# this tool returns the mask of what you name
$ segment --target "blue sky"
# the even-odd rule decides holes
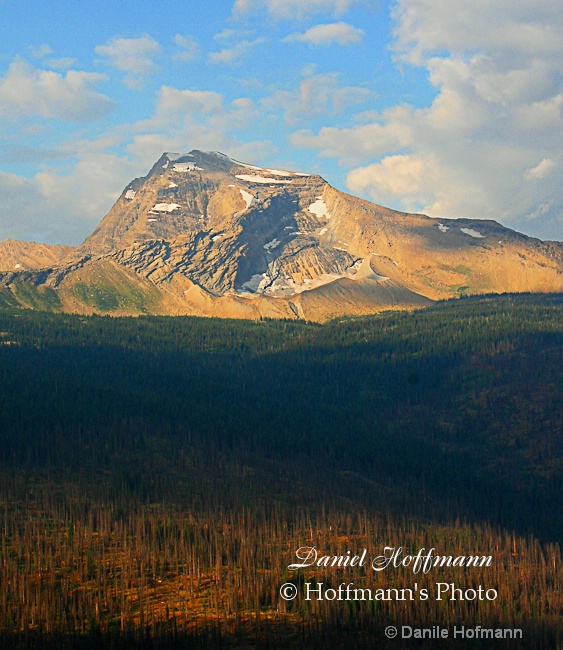
[[[490,218],[542,239],[562,239],[563,63],[563,7],[560,0],[311,0],[128,1],[0,0],[0,240],[8,237],[52,243],[78,244],[93,230],[131,178],[144,175],[163,151],[218,150],[248,163],[320,173],[334,187],[394,208],[442,217]]]

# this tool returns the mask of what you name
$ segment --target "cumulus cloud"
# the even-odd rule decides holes
[[[212,91],[182,90],[164,85],[159,92],[154,113],[149,119],[108,129],[97,138],[88,140],[74,139],[63,143],[51,151],[28,151],[24,145],[4,152],[20,162],[41,157],[44,163],[41,171],[30,178],[0,172],[0,195],[2,199],[2,218],[0,222],[0,240],[8,237],[29,239],[49,243],[79,244],[94,229],[109,210],[123,189],[131,179],[145,174],[164,151],[188,151],[195,148],[222,151],[238,159],[254,161],[262,160],[276,153],[274,145],[267,140],[245,141],[236,135],[260,117],[252,100],[244,96],[228,102],[221,94]]]
[[[262,101],[262,105],[269,110],[274,111],[283,110],[285,122],[292,124],[302,123],[319,116],[340,114],[351,106],[361,104],[367,100],[371,93],[367,89],[340,85],[340,76],[337,72],[332,74],[311,75],[301,80],[297,88],[287,91],[278,91]]]
[[[20,141],[16,141],[5,143],[1,150],[0,157],[0,161],[12,164],[43,163],[56,160],[61,160],[65,158],[67,154],[55,147],[54,148],[31,146]]]
[[[117,198],[126,184],[138,171],[127,159],[103,153],[93,153],[82,158],[70,173],[52,170],[42,172],[29,179],[0,171],[0,193],[2,197],[2,212],[15,218],[0,220],[0,240],[10,237],[21,238],[21,233],[26,232],[26,238],[38,242],[77,245],[93,230]],[[41,204],[41,210],[36,209]]]
[[[169,119],[176,119],[183,116],[187,117],[193,114],[206,114],[215,113],[221,110],[223,106],[223,99],[222,94],[212,91],[179,90],[169,86],[162,86],[160,91],[155,114],[152,120],[153,123],[158,122],[164,127]]]
[[[383,113],[378,121],[347,128],[323,127],[316,135],[309,130],[302,130],[292,134],[291,141],[294,146],[319,150],[321,156],[337,158],[345,165],[358,164],[371,158],[377,158],[391,151],[401,150],[409,146],[413,140],[411,120],[412,112],[408,107],[396,107]]]
[[[344,14],[352,5],[364,2],[364,0],[254,0],[236,0],[233,9],[233,15],[238,16],[243,15],[260,9],[265,8],[274,19],[301,19],[321,13],[329,13],[338,16]]]
[[[27,233],[27,239],[42,242],[46,241],[45,223],[37,223],[41,221],[38,213],[32,209],[33,204],[37,205],[41,200],[41,195],[33,181],[13,174],[0,171],[0,193],[2,197],[2,213],[13,217],[0,220],[0,241],[9,238],[20,239],[22,231]]]
[[[552,160],[548,158],[544,158],[541,162],[526,172],[526,177],[529,179],[541,179],[549,175],[556,167],[556,163]]]
[[[46,44],[42,44],[41,46],[34,47],[30,47],[29,51],[32,57],[42,60],[43,65],[53,69],[58,69],[65,70],[77,65],[77,60],[72,57],[60,57],[56,58],[48,55],[54,54],[52,48]]]
[[[77,59],[70,57],[60,57],[56,58],[48,58],[44,59],[44,64],[53,69],[66,70],[76,66],[78,62]]]
[[[243,40],[228,48],[215,52],[209,53],[209,62],[216,64],[231,64],[235,63],[245,56],[247,52],[264,41],[264,38],[258,38],[251,41],[247,40]]]
[[[138,122],[134,127],[135,135],[127,150],[134,159],[142,161],[148,167],[163,151],[178,150],[188,151],[195,148],[206,150],[218,150],[237,156],[242,151],[256,151],[273,150],[270,142],[250,142],[244,147],[235,134],[259,119],[259,113],[251,98],[240,97],[227,104],[222,94],[212,91],[181,90],[168,86],[163,86],[160,90],[155,112],[149,120]]]
[[[240,33],[230,28],[225,28],[219,32],[214,35],[214,40],[218,41],[231,40],[240,36]]]
[[[178,49],[172,56],[173,60],[178,62],[185,63],[189,62],[197,58],[199,54],[199,47],[194,37],[190,36],[184,36],[177,34],[174,39],[175,44],[177,45]]]
[[[342,21],[335,23],[321,24],[314,26],[302,33],[297,33],[290,35],[283,40],[289,42],[295,41],[308,43],[312,45],[329,45],[335,43],[345,46],[358,43],[362,41],[364,35],[364,31]]]
[[[377,163],[354,169],[349,173],[347,181],[349,188],[354,192],[370,196],[379,202],[387,205],[396,203],[397,197],[400,197],[400,208],[409,212],[425,212],[443,217],[454,216],[461,203],[466,210],[475,212],[471,215],[478,218],[481,205],[487,201],[486,187],[466,187],[464,175],[456,168],[444,166],[437,155],[430,154],[404,154],[387,156]]]
[[[396,42],[393,50],[403,59],[421,65],[427,56],[443,51],[465,53],[494,49],[498,53],[518,54],[518,57],[542,54],[557,56],[563,46],[563,35],[559,27],[561,19],[561,3],[557,0],[537,0],[531,3],[526,0],[495,0],[484,3],[480,0],[398,0],[393,11],[393,16],[398,23],[395,30]]]
[[[36,116],[48,119],[55,119],[79,122],[96,120],[104,117],[113,106],[112,101],[106,96],[95,91],[95,87],[107,78],[103,74],[71,70],[64,75],[48,70],[35,69],[23,59],[15,59],[4,76],[0,78],[0,118],[17,118],[21,116]]]
[[[158,56],[161,50],[159,43],[150,36],[146,35],[136,38],[114,38],[106,44],[97,46],[94,52],[106,58],[108,64],[125,73],[125,81],[128,86],[137,87],[141,85],[143,78],[154,73],[158,69],[153,59]]]
[[[544,238],[561,237],[563,169],[562,161],[563,135],[563,37],[556,28],[563,18],[563,10],[557,1],[542,0],[532,5],[523,1],[493,0],[484,4],[478,0],[398,0],[394,14],[396,20],[394,54],[399,62],[424,68],[436,94],[430,106],[421,108],[407,105],[391,107],[366,123],[345,128],[325,127],[316,133],[301,131],[292,135],[294,145],[317,149],[321,155],[336,157],[343,165],[361,165],[348,173],[349,189],[399,209],[423,211],[434,216],[490,218]]]
[[[30,46],[29,51],[32,57],[40,59],[44,58],[54,53],[50,46],[46,44],[43,44],[39,46]]]

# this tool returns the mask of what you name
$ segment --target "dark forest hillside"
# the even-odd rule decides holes
[[[387,623],[442,625],[468,621],[526,628],[525,648],[561,648],[562,575],[560,563],[563,437],[563,296],[510,295],[443,302],[424,310],[334,321],[321,325],[290,321],[240,321],[161,317],[118,318],[73,316],[7,308],[0,311],[0,514],[3,565],[0,569],[0,624],[6,647],[112,643],[169,647],[186,638],[207,647],[375,647]],[[312,545],[335,554],[360,547],[379,552],[385,545],[438,549],[455,555],[492,552],[495,568],[470,572],[446,571],[440,581],[496,585],[500,597],[493,603],[444,602],[410,603],[308,603],[301,588],[309,574],[286,571],[298,547]],[[301,594],[293,604],[280,601],[279,586],[292,580]],[[401,572],[383,577],[388,587],[407,587],[417,576]],[[371,584],[375,577],[367,571],[352,575],[357,584]],[[340,585],[340,574],[326,569],[323,578]],[[418,578],[420,584],[439,579],[433,575]]]

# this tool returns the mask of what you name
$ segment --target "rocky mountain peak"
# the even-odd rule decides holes
[[[421,307],[437,299],[481,292],[563,290],[562,244],[537,241],[486,220],[442,220],[394,211],[340,192],[317,175],[257,166],[232,159],[222,153],[193,150],[187,154],[164,152],[146,176],[132,180],[95,231],[58,267],[36,277],[36,285],[55,290],[66,311],[95,311],[115,313],[182,313],[243,317],[273,316],[323,320],[336,315],[367,313],[383,309]],[[0,280],[6,287],[20,281],[14,276]]]

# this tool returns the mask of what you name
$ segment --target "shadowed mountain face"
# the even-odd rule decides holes
[[[62,261],[50,261],[42,271],[25,271],[1,265],[12,270],[0,274],[0,302],[79,313],[155,314],[187,314],[253,318],[264,317],[299,318],[322,321],[338,315],[371,313],[390,308],[407,309],[428,305],[434,300],[475,293],[496,292],[547,292],[563,290],[563,244],[532,239],[491,221],[430,219],[426,216],[396,212],[337,191],[318,176],[252,166],[231,159],[222,154],[193,151],[188,154],[163,154],[146,177],[133,180],[95,231]]]

